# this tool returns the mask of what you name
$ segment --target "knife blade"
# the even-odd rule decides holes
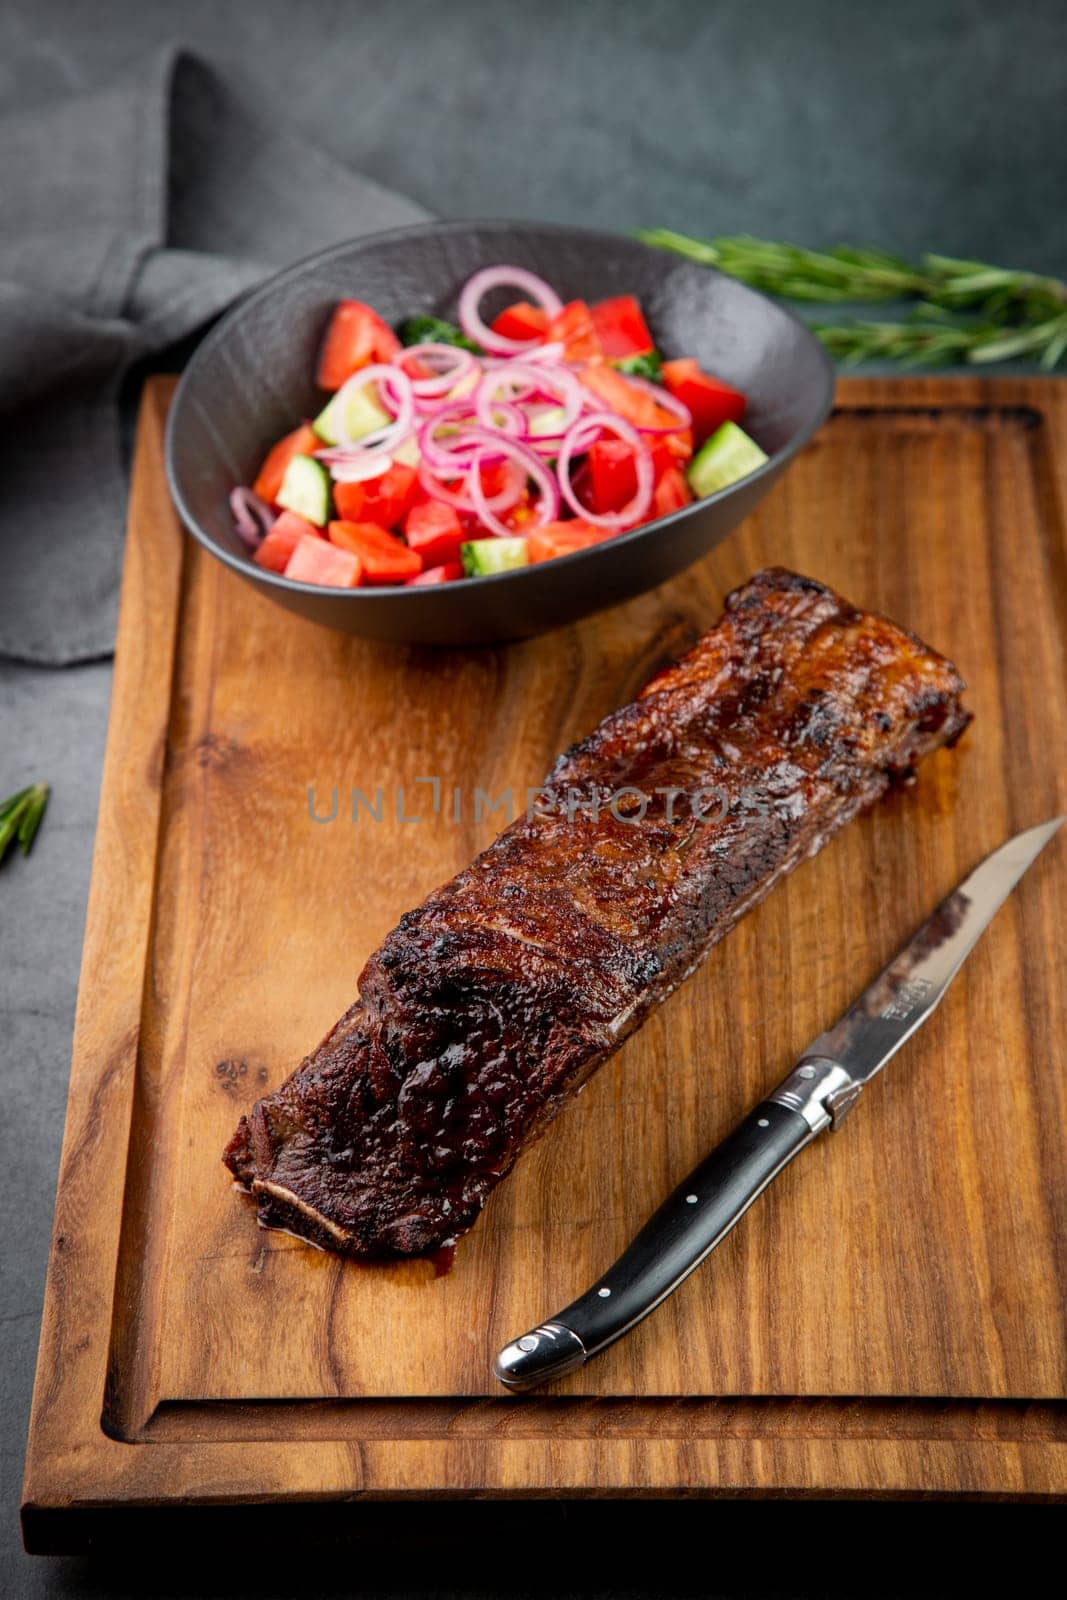
[[[494,1375],[511,1391],[525,1391],[583,1365],[655,1310],[715,1248],[774,1177],[812,1140],[827,1129],[838,1127],[867,1085],[936,1009],[955,975],[998,909],[1063,823],[1062,816],[1014,836],[985,858],[940,904],[896,956],[832,1027],[817,1036],[784,1080],[695,1168],[656,1212],[610,1269],[566,1309],[504,1346],[493,1363]]]

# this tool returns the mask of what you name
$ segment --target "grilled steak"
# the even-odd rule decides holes
[[[469,867],[403,918],[362,970],[358,1001],[284,1085],[256,1103],[224,1154],[232,1173],[258,1197],[260,1221],[356,1256],[419,1255],[449,1244],[472,1226],[492,1189],[582,1082],[700,962],[711,946],[785,874],[937,746],[954,742],[968,722],[956,669],[911,634],[876,615],[860,612],[821,584],[770,568],[729,597],[723,618],[689,653],[555,763],[537,814],[516,821]]]

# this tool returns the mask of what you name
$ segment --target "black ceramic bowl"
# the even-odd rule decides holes
[[[720,541],[753,510],[829,412],[834,390],[833,368],[818,342],[796,317],[756,292],[717,272],[626,238],[558,226],[453,222],[421,225],[365,238],[321,253],[286,270],[238,304],[201,344],[181,380],[166,429],[166,462],[170,487],[183,521],[207,550],[282,606],[336,629],[393,641],[466,645],[529,636],[631,597],[682,571]],[[521,264],[549,281],[564,300],[632,293],[639,298],[658,345],[669,356],[689,355],[749,396],[745,425],[771,458],[747,479],[658,521],[566,557],[497,575],[436,586],[332,589],[299,583],[254,566],[232,530],[227,498],[233,486],[251,482],[268,445],[325,403],[313,380],[316,352],[332,306],[346,296],[368,301],[390,324],[422,311],[453,317],[459,288],[477,269],[495,263]]]

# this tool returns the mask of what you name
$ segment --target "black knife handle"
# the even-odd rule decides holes
[[[757,1106],[692,1172],[652,1216],[611,1268],[587,1291],[556,1316],[504,1347],[494,1362],[495,1376],[511,1390],[526,1390],[581,1365],[648,1315],[690,1274],[729,1231],[780,1170],[816,1135],[803,1114],[767,1099]]]

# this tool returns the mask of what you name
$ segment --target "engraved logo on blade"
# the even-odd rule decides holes
[[[880,1013],[881,1019],[905,1021],[926,1001],[934,986],[931,981],[920,978],[913,978],[902,985],[885,1008]]]

